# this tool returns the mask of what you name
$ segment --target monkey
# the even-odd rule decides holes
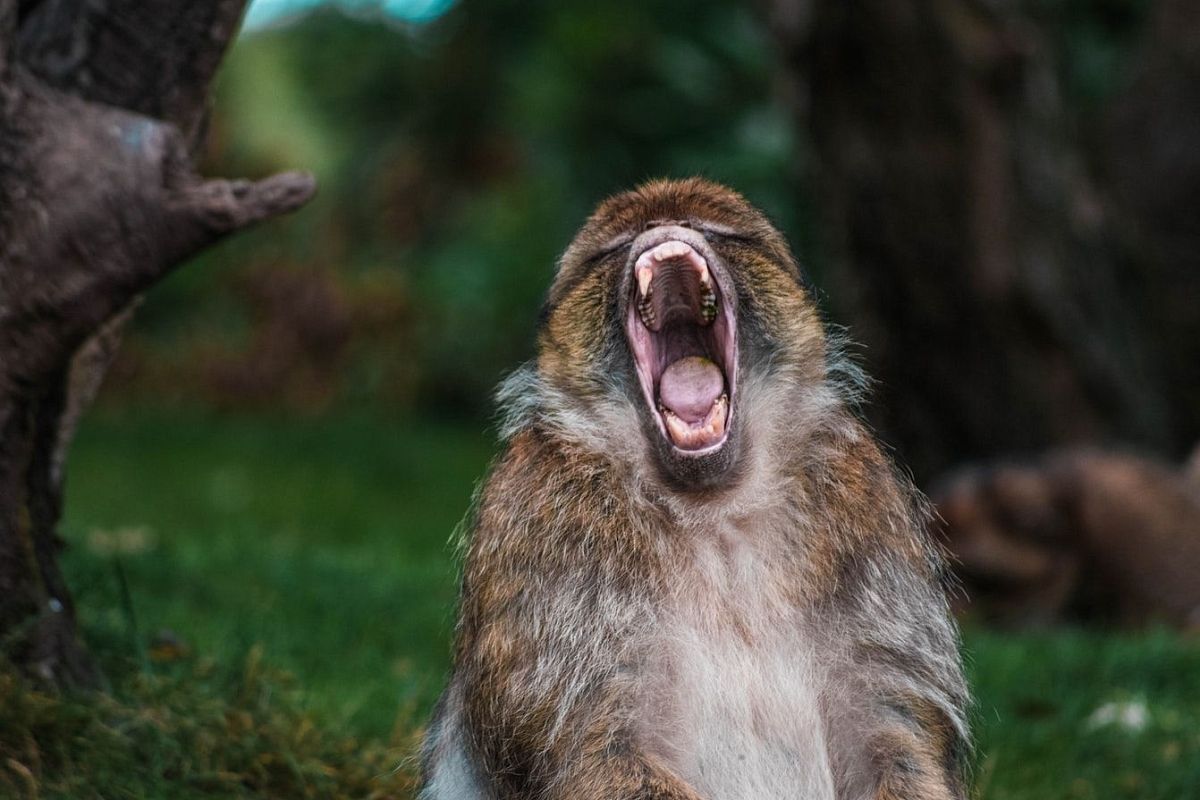
[[[1200,446],[1182,469],[1151,458],[1082,447],[1052,451],[1024,462],[982,464],[956,470],[935,483],[932,494],[963,593],[956,594],[958,614],[1007,627],[1030,627],[1068,621],[1135,627],[1161,622],[1192,631],[1200,629],[1200,522]]]
[[[944,800],[965,798],[968,700],[940,551],[925,532],[926,505],[857,416],[857,374],[826,327],[810,286],[781,233],[739,193],[701,178],[650,181],[601,203],[563,253],[542,310],[535,359],[511,375],[499,389],[504,447],[477,493],[466,539],[451,675],[427,728],[422,751],[421,799],[724,800],[728,798],[852,798]]]

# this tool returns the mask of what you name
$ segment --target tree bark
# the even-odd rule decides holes
[[[119,342],[121,327],[142,292],[197,251],[250,224],[297,208],[311,196],[315,185],[309,176],[291,172],[256,182],[201,179],[193,170],[192,151],[202,125],[209,84],[244,10],[242,0],[161,0],[153,4],[130,0],[0,0],[0,640],[5,656],[49,684],[95,685],[98,674],[76,634],[74,606],[57,564],[65,453],[80,414],[90,401]]]
[[[1171,412],[1171,384],[1149,326],[1140,272],[1130,268],[1116,213],[1062,89],[1058,56],[1032,4],[962,0],[871,2],[860,0],[772,0],[769,5],[785,58],[798,119],[809,138],[815,207],[822,210],[822,259],[837,318],[849,324],[877,381],[872,419],[922,480],[956,463],[1084,442],[1124,442],[1175,455],[1191,441],[1180,440],[1180,420]]]

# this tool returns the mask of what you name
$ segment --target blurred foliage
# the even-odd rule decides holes
[[[234,48],[219,79],[207,161],[210,172],[256,176],[284,168],[311,168],[321,181],[319,198],[294,218],[231,242],[180,272],[152,295],[111,381],[113,390],[242,405],[261,401],[320,409],[336,402],[375,400],[386,404],[474,412],[488,407],[492,387],[503,373],[531,355],[537,312],[558,254],[598,199],[650,177],[701,173],[735,184],[794,233],[800,216],[788,172],[795,147],[786,109],[777,101],[768,36],[751,10],[714,2],[693,3],[685,14],[666,1],[596,3],[542,2],[465,2],[431,25],[403,26],[323,10],[288,26],[244,36]],[[326,297],[308,306],[286,298],[267,308],[252,287],[280,282],[294,285],[293,295]],[[333,329],[326,342],[310,343],[302,332],[312,319]]]
[[[345,403],[475,414],[485,410],[498,377],[532,354],[537,312],[558,254],[599,199],[651,177],[702,174],[733,184],[768,212],[791,238],[818,285],[822,285],[811,198],[805,190],[804,134],[795,128],[795,89],[782,78],[764,15],[752,7],[703,0],[686,8],[663,0],[617,0],[599,4],[573,0],[465,0],[429,24],[400,23],[325,8],[287,25],[246,34],[236,43],[219,78],[205,160],[212,173],[258,176],[286,168],[311,169],[321,181],[318,199],[294,217],[231,241],[177,273],[152,293],[108,385],[109,402],[137,397],[218,405],[320,410]],[[1056,55],[1062,87],[1080,130],[1093,129],[1103,102],[1124,85],[1127,63],[1148,12],[1148,0],[1031,0],[1023,5]]]
[[[1127,67],[1151,10],[1151,0],[1037,0],[1033,5],[1033,16],[1049,35],[1049,43],[1059,55],[1061,75],[1069,105],[1077,109],[1084,118],[1101,112],[1103,103],[1125,87],[1129,74]]]

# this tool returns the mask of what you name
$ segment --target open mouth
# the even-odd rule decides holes
[[[713,452],[725,444],[732,419],[737,352],[733,304],[724,297],[719,277],[696,249],[684,241],[671,239],[650,247],[638,255],[633,267],[632,294],[626,325],[642,390],[662,434],[676,450],[691,456]]]

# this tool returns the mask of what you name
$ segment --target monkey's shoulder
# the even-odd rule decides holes
[[[663,560],[654,531],[662,523],[646,505],[638,502],[608,460],[570,447],[537,431],[522,431],[511,439],[480,490],[466,549],[466,575],[538,574],[542,585],[549,586],[590,575],[623,582],[622,572],[640,577]]]

